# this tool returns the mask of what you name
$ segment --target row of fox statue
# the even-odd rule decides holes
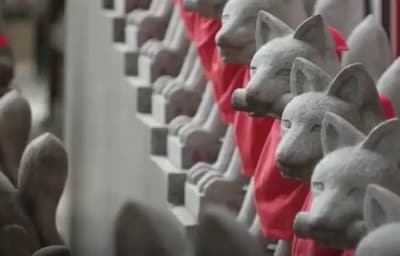
[[[251,118],[269,118],[279,131],[275,134],[266,129],[270,140],[277,141],[271,148],[277,166],[276,170],[282,178],[296,182],[294,188],[304,191],[295,195],[298,205],[291,223],[294,239],[281,238],[274,255],[329,255],[316,252],[318,248],[334,249],[337,255],[396,255],[399,251],[397,235],[400,231],[396,222],[400,210],[398,185],[400,181],[397,151],[400,144],[400,122],[396,117],[399,111],[397,87],[399,61],[393,61],[389,41],[385,32],[373,15],[365,16],[364,1],[337,1],[321,0],[317,1],[235,0],[186,0],[176,2],[190,12],[212,20],[220,20],[221,24],[215,33],[215,44],[220,58],[227,63],[245,65],[250,72],[247,84],[232,89],[231,102],[235,111],[247,113]],[[259,243],[260,233],[254,238],[248,231],[249,226],[219,210],[212,210],[201,216],[197,236],[189,241],[177,224],[167,213],[139,204],[130,203],[122,209],[116,227],[115,240],[117,255],[152,255],[156,253],[171,255],[260,255],[264,253]],[[205,178],[208,174],[219,175],[218,169],[227,167],[239,149],[238,156],[242,157],[240,145],[233,143],[224,142],[216,163],[195,165],[188,173],[188,182],[204,187],[211,178]],[[170,135],[188,134],[189,129],[180,130],[188,121],[179,116],[176,120],[171,116]],[[162,93],[169,78],[164,77],[155,83],[154,93]],[[212,103],[202,100],[197,111],[211,113]],[[245,215],[257,206],[244,202],[240,213]],[[255,196],[249,196],[249,201],[257,201],[257,184],[248,188]],[[255,222],[258,229],[262,229],[265,216],[257,210],[259,221]],[[303,242],[317,249],[308,251],[297,247]],[[229,127],[226,137],[231,142],[236,131]],[[187,73],[183,64],[181,74]],[[138,227],[128,230],[127,226]],[[203,96],[209,93],[207,87]]]
[[[400,111],[398,86],[400,61],[392,60],[389,42],[384,30],[373,16],[364,17],[364,0],[246,0],[131,0],[129,6],[147,6],[147,10],[135,10],[127,16],[128,32],[137,35],[125,37],[131,50],[139,52],[137,62],[153,64],[132,66],[135,74],[149,77],[146,81],[152,85],[151,100],[160,96],[170,101],[164,122],[169,124],[169,136],[178,136],[181,144],[187,141],[198,143],[207,150],[220,151],[215,164],[199,163],[189,167],[187,182],[195,185],[202,191],[208,191],[216,180],[230,181],[242,189],[247,183],[241,172],[251,180],[238,217],[216,207],[201,215],[195,236],[189,238],[183,228],[166,209],[155,209],[139,203],[127,203],[121,210],[115,223],[114,238],[115,254],[119,256],[188,255],[204,256],[265,255],[265,240],[279,239],[274,255],[311,256],[337,255],[384,256],[400,255],[400,156],[400,120],[396,118]],[[3,205],[0,210],[0,255],[9,256],[47,255],[52,256],[71,255],[56,227],[56,211],[67,179],[68,161],[64,145],[52,135],[45,134],[30,141],[31,115],[28,103],[17,91],[8,88],[9,81],[4,81],[0,106],[0,194]],[[203,21],[217,24],[208,40],[215,46],[216,57],[203,48],[206,34],[188,33],[191,41],[184,35],[190,24],[182,22],[182,14],[198,15]],[[214,89],[229,80],[232,85],[226,87],[230,94]],[[154,22],[145,22],[149,13],[161,18]],[[225,97],[215,102],[211,88]],[[265,140],[258,150],[251,150],[257,140]],[[226,137],[221,148],[209,146],[218,144],[223,133]],[[12,63],[0,55],[0,64]],[[201,126],[204,132],[193,135]],[[223,73],[230,68],[239,72]],[[250,129],[256,126],[260,128],[256,133]],[[148,104],[143,102],[142,109],[148,109]]]

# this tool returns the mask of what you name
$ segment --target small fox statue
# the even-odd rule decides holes
[[[392,256],[397,256],[400,251],[400,197],[392,192],[378,185],[370,184],[366,191],[366,195],[364,201],[364,217],[365,223],[370,233],[362,239],[357,248],[356,252],[356,256],[373,256],[377,255]]]
[[[372,183],[379,185],[396,193],[400,193],[399,157],[397,153],[400,149],[400,120],[396,118],[385,121],[376,126],[369,134],[365,135],[342,117],[332,113],[326,113],[322,123],[321,134],[321,139],[324,157],[315,168],[311,181],[312,203],[309,211],[298,213],[294,222],[294,230],[298,236],[312,239],[322,246],[340,249],[353,249],[365,235],[367,231],[363,214],[363,199],[368,186]]]

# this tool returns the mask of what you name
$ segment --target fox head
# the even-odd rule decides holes
[[[315,3],[314,12],[316,14],[321,14],[327,23],[336,28],[344,34],[342,35],[346,38],[350,35],[351,31],[361,22],[364,17],[365,11],[365,0],[354,0],[350,1],[346,0],[319,0]]]
[[[367,132],[384,119],[384,115],[374,83],[362,65],[358,64],[349,65],[340,71],[333,79],[326,73],[314,64],[304,59],[299,58],[294,62],[291,74],[291,91],[293,98],[283,112],[281,124],[281,140],[276,151],[276,159],[282,173],[286,177],[308,181],[311,177],[312,171],[323,155],[321,140],[321,124],[326,112],[331,112],[339,115],[353,124],[363,132]]]
[[[392,62],[392,53],[388,37],[382,25],[377,21],[373,15],[369,15],[354,29],[347,41],[349,51],[344,52],[343,55],[342,66],[346,66],[355,63],[362,63],[376,83],[377,81]],[[378,51],[371,51],[371,49],[381,49]]]
[[[142,204],[134,203],[127,203],[121,211],[117,220],[115,228],[115,255],[119,256],[130,255],[152,256],[154,255],[177,256],[245,256],[259,256],[263,255],[259,241],[250,235],[245,227],[238,224],[234,216],[227,212],[221,209],[208,209],[200,218],[195,238],[190,241],[182,226],[171,213],[149,207]]]
[[[378,91],[381,95],[385,95],[390,101],[392,105],[395,115],[399,117],[400,111],[400,87],[399,83],[400,79],[400,58],[397,58],[389,67],[383,74],[378,81],[377,86]]]
[[[398,193],[400,181],[400,163],[398,153],[400,149],[400,119],[392,119],[379,124],[366,136],[344,119],[332,113],[327,113],[322,123],[321,139],[325,156],[315,168],[311,181],[312,202],[309,212],[302,212],[297,215],[294,224],[295,233],[299,236],[313,239],[321,246],[343,249],[354,248],[365,234],[367,229],[363,214],[363,201],[368,184],[373,183],[389,189]]]
[[[200,14],[201,16],[218,19],[221,17],[222,10],[224,6],[228,0],[184,0],[183,2],[186,10],[196,12]]]
[[[303,21],[306,17],[302,2],[297,0],[289,0],[285,1],[277,0],[229,0],[225,6],[222,13],[222,26],[216,36],[216,42],[222,59],[226,62],[241,64],[250,64],[251,59],[256,51],[255,35],[257,19],[259,11],[266,11],[277,17],[290,26],[294,28]]]
[[[256,39],[256,44],[258,49],[251,62],[251,78],[246,89],[237,89],[232,96],[232,103],[235,109],[248,112],[253,115],[280,117],[287,103],[291,100],[290,87],[290,76],[291,66],[297,57],[302,57],[315,63],[330,74],[336,73],[339,68],[339,62],[336,55],[331,36],[321,16],[317,15],[307,19],[294,31],[287,25],[272,15],[265,12],[261,12],[258,17]]]
[[[364,201],[364,217],[365,223],[370,233],[365,237],[362,240],[359,244],[356,251],[356,256],[373,256],[377,255],[394,256],[398,255],[400,248],[400,200],[399,196],[384,188],[376,185],[369,185],[367,189]]]

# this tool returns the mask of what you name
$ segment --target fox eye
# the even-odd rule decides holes
[[[324,183],[322,182],[313,182],[312,185],[313,191],[318,192],[316,193],[323,192],[325,188],[324,187]]]
[[[321,125],[319,124],[314,124],[311,128],[311,132],[320,132],[321,128]]]
[[[255,66],[250,66],[250,73],[253,74],[257,71],[257,67]]]
[[[352,187],[354,188],[352,188],[348,191],[347,196],[359,198],[363,198],[365,193],[365,190],[362,188]]]
[[[281,68],[283,69],[279,69],[276,73],[276,76],[279,76],[285,78],[289,78],[290,76],[291,70],[286,68]]]
[[[281,122],[281,126],[286,129],[290,129],[291,127],[291,121],[289,120],[282,120]]]
[[[230,16],[231,15],[225,14],[222,16],[222,22],[225,22],[229,20]]]

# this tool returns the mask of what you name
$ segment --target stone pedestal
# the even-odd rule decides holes
[[[136,92],[136,98],[132,99],[136,104],[136,108],[138,113],[151,113],[151,102],[152,88],[150,84],[146,81],[140,77],[134,76],[136,77],[128,77],[127,79],[128,83]]]
[[[196,112],[201,101],[201,96],[197,93],[182,89],[173,93],[170,98],[166,98],[163,94],[152,94],[152,113],[155,119],[161,123],[167,124],[174,118],[181,115],[194,116]]]
[[[179,168],[184,169],[188,169],[198,162],[205,162],[210,163],[215,162],[222,142],[209,139],[205,135],[204,140],[197,140],[193,137],[189,137],[185,144],[181,142],[177,136],[168,136],[167,143],[167,151],[168,157],[173,164]]]

